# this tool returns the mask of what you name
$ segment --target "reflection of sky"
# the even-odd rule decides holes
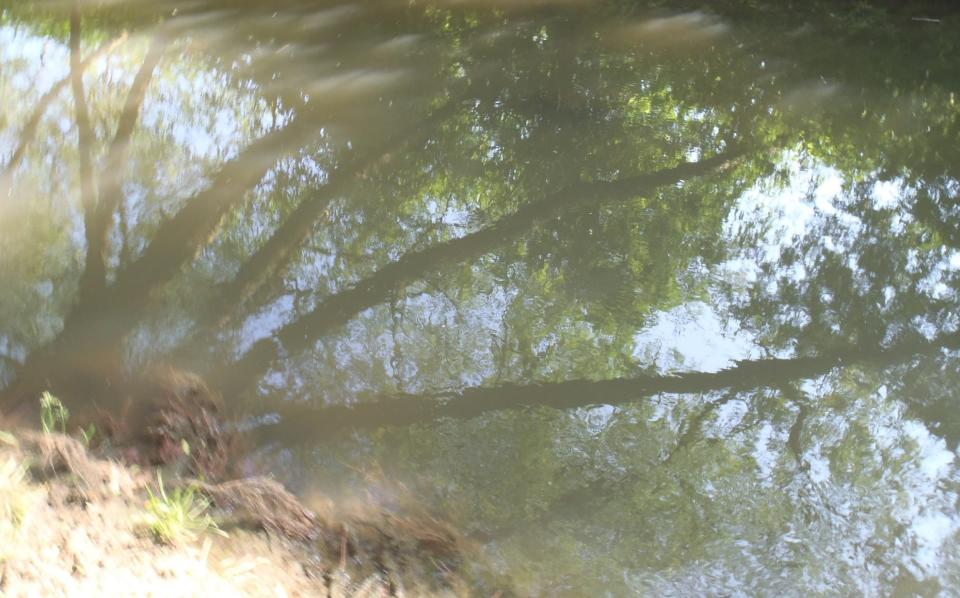
[[[229,73],[183,60],[177,65],[177,75],[169,76],[171,60],[176,60],[177,49],[174,45],[166,54],[151,82],[151,90],[144,102],[140,118],[141,126],[169,136],[170,145],[196,158],[224,160],[233,157],[250,136],[283,124],[291,118],[288,111],[272,112],[264,101],[253,94],[251,85],[238,86]],[[8,156],[18,141],[19,130],[34,105],[27,98],[38,98],[56,83],[69,75],[69,50],[64,44],[33,34],[21,27],[2,26],[0,30],[4,67],[14,67],[8,79],[9,86],[21,95],[14,98],[3,98],[7,126],[0,137],[0,152]],[[135,37],[124,42],[108,55],[98,57],[84,72],[87,96],[94,114],[97,98],[112,89],[126,90],[133,81],[143,54],[150,39],[146,37]],[[58,122],[62,133],[67,134],[76,127],[69,107],[70,89],[64,89],[56,102],[48,108],[44,118]],[[94,49],[90,45],[83,50],[84,57]]]
[[[761,181],[742,195],[726,218],[723,231],[728,250],[727,259],[713,268],[713,276],[731,288],[733,302],[750,302],[749,290],[757,284],[763,266],[773,266],[778,276],[769,278],[762,292],[774,298],[778,292],[778,277],[799,285],[808,278],[807,259],[796,259],[787,267],[780,262],[784,250],[800,248],[806,252],[827,252],[843,255],[858,284],[865,284],[869,274],[858,265],[859,256],[851,249],[867,229],[865,223],[847,207],[858,199],[840,171],[789,150],[782,157],[778,167],[786,173],[786,184],[779,186],[768,180]],[[727,323],[724,293],[716,292],[709,305],[699,300],[657,314],[653,324],[637,334],[634,354],[643,363],[654,363],[662,370],[702,369],[710,372],[731,365],[734,360],[758,356],[757,348],[747,332]],[[915,191],[898,179],[873,181],[868,190],[873,209],[892,211],[890,234],[900,234],[910,222],[911,216],[906,207],[912,201]],[[917,289],[932,299],[948,299],[954,291],[949,281],[960,268],[960,252],[954,249],[940,248],[929,270]],[[929,338],[942,331],[941,327],[919,318],[913,326]],[[801,324],[807,321],[806,313],[795,312],[783,315]],[[889,286],[883,292],[888,307],[899,291]],[[918,254],[914,251],[907,268],[919,268]],[[833,298],[825,293],[820,299],[829,303]],[[775,354],[786,358],[790,354],[781,350]],[[825,232],[829,221],[830,233]]]
[[[710,594],[749,595],[750,588],[769,590],[787,582],[791,592],[818,587],[828,594],[884,595],[895,576],[938,581],[946,590],[958,572],[960,519],[955,508],[960,481],[954,453],[921,423],[908,417],[905,406],[882,387],[863,394],[835,379],[802,384],[809,414],[799,436],[802,466],[797,467],[788,444],[794,415],[783,422],[746,396],[722,404],[705,434],[723,443],[724,449],[746,457],[747,471],[733,469],[702,481],[698,493],[724,506],[733,499],[740,510],[723,514],[716,541],[707,533],[706,556],[684,566],[637,575],[637,584],[657,595],[689,595],[699,588]],[[766,503],[778,504],[777,523],[764,523]],[[782,526],[782,530],[763,537],[764,524]],[[779,567],[789,561],[791,574]],[[748,473],[750,459],[756,467],[753,474]]]
[[[899,487],[902,493],[888,498],[894,503],[881,507],[907,527],[897,542],[904,551],[901,564],[918,579],[944,574],[942,564],[954,560],[957,547],[955,537],[960,525],[953,503],[955,493],[944,489],[957,483],[955,456],[942,439],[932,435],[923,423],[902,418],[902,403],[885,401],[868,419],[875,450],[883,456],[879,474],[886,491]],[[744,223],[752,220],[767,225],[755,248],[748,248],[745,253],[754,259],[740,257],[725,263],[726,273],[736,273],[747,286],[755,281],[755,266],[765,261],[776,265],[782,251],[803,239],[815,239],[825,217],[836,217],[841,229],[840,238],[823,236],[819,240],[827,251],[845,252],[851,240],[863,231],[863,226],[854,215],[838,211],[849,198],[841,173],[820,164],[806,169],[791,165],[790,184],[780,193],[768,194],[759,189],[750,190],[738,203],[726,227],[729,236],[744,234]],[[847,433],[849,422],[841,416],[831,422],[832,433],[814,438],[803,456],[810,482],[831,489],[825,495],[839,501],[831,507],[844,515],[845,525],[853,524],[874,501],[863,496],[847,482],[836,478],[830,455],[834,444]],[[912,195],[912,191],[898,180],[874,182],[870,191],[874,209],[892,210],[902,206]],[[955,250],[946,250],[921,287],[933,298],[945,298],[950,291],[943,278],[960,266],[960,257]],[[761,471],[768,471],[776,456],[761,442],[756,445],[756,458]],[[901,209],[893,224],[895,233],[903,230],[909,214]],[[804,279],[802,269],[783,273],[797,281]],[[886,391],[880,388],[880,399],[886,399]],[[888,300],[897,290],[888,289]],[[788,154],[786,163],[795,164]],[[823,395],[814,400],[827,400]]]
[[[904,405],[881,386],[871,398],[852,403],[855,414],[816,407],[801,436],[803,473],[791,480],[797,513],[812,509],[814,515],[782,536],[772,553],[787,559],[810,558],[820,561],[809,581],[819,580],[822,589],[845,586],[866,593],[878,592],[890,582],[876,577],[886,566],[903,567],[915,580],[937,579],[948,588],[958,561],[960,522],[955,506],[959,481],[955,453],[922,423],[906,417]],[[804,166],[788,154],[784,163],[790,170],[789,183],[782,190],[756,186],[739,199],[723,230],[737,252],[713,271],[721,279],[743,291],[756,283],[761,264],[779,265],[781,253],[800,244],[819,243],[823,251],[846,253],[853,240],[864,231],[863,221],[843,209],[853,199],[840,172],[818,164]],[[726,319],[721,298],[712,305],[697,299],[656,315],[651,324],[636,335],[635,355],[640,362],[655,364],[660,371],[714,371],[733,365],[733,360],[760,357],[755,338]],[[749,418],[757,417],[756,406],[736,398],[719,406],[705,434],[732,445],[744,443],[755,465],[758,485],[777,494],[778,472],[793,461],[784,459],[790,430],[764,418],[749,432],[738,431]],[[670,589],[742,592],[745,581],[768,569],[770,562],[756,541],[743,540],[739,564],[725,559],[702,562],[660,578],[657,584],[644,576],[641,585],[669,594]],[[868,189],[875,210],[895,210],[911,199],[913,191],[897,180],[876,182]],[[960,254],[946,249],[921,288],[932,297],[944,298],[950,291],[943,278],[960,267]],[[824,405],[835,392],[844,395],[857,391],[837,387],[838,380],[822,379],[800,385],[811,405]],[[801,265],[781,272],[796,283],[807,277]],[[893,219],[894,235],[907,224],[906,209]],[[702,493],[715,498],[719,483],[705,479]],[[826,219],[832,219],[834,236],[818,235]],[[855,426],[860,422],[867,426],[867,438],[860,438]],[[854,457],[844,455],[851,443],[858,447]],[[842,463],[853,464],[854,470],[841,469]],[[888,289],[888,301],[897,290]]]
[[[819,164],[806,164],[793,152],[786,152],[779,166],[788,172],[788,184],[781,189],[772,186],[771,181],[762,181],[742,195],[725,221],[724,236],[735,246],[741,238],[753,239],[753,243],[742,247],[740,256],[727,262],[721,269],[730,275],[737,275],[749,281],[755,279],[757,270],[762,263],[778,263],[782,252],[821,227],[825,218],[835,216],[840,217],[851,238],[859,233],[862,225],[856,217],[838,211],[837,205],[843,198],[844,177],[838,170]],[[821,240],[828,251],[842,251],[845,247],[841,240],[823,236]],[[803,280],[806,274],[799,262],[793,271],[782,274],[795,280]]]
[[[794,152],[786,152],[779,166],[788,170],[790,182],[782,189],[772,188],[769,181],[762,181],[741,195],[725,221],[723,233],[733,251],[732,256],[714,268],[715,276],[743,292],[756,283],[761,265],[777,263],[783,251],[794,246],[821,226],[824,218],[838,216],[848,232],[847,241],[859,233],[862,225],[856,217],[838,211],[837,205],[844,195],[844,177],[838,170],[818,164],[805,165]],[[653,324],[636,334],[634,355],[640,363],[656,365],[660,371],[716,371],[733,365],[735,360],[760,358],[761,351],[752,335],[736,325],[736,320],[725,317],[721,294],[717,293],[716,299],[710,304],[697,300],[657,314]],[[876,192],[878,204],[893,205],[898,202],[896,183],[879,183]],[[796,281],[802,281],[808,275],[799,259],[787,270],[780,267],[780,274]],[[820,240],[828,251],[844,251],[844,240],[823,236]],[[767,289],[771,294],[776,292],[776,287]]]
[[[43,93],[68,73],[69,51],[65,46],[42,37],[32,35],[26,30],[20,27],[0,26],[0,44],[3,48],[3,61],[22,61],[43,67],[30,75],[22,72],[16,73],[11,79],[11,84],[15,89],[26,91],[31,88],[36,92]]]
[[[69,54],[65,46],[50,41],[44,38],[32,35],[23,28],[7,26],[0,26],[0,59],[6,65],[24,63],[33,67],[28,70],[17,70],[6,80],[9,86],[8,97],[1,98],[5,118],[1,121],[4,125],[0,130],[0,155],[6,159],[11,155],[18,142],[18,128],[25,119],[15,118],[19,111],[26,113],[33,104],[22,100],[34,94],[38,97],[47,91],[58,81],[69,73]],[[10,98],[11,92],[16,95]]]
[[[640,364],[656,366],[659,371],[706,371],[713,372],[730,366],[734,360],[757,358],[760,354],[750,334],[736,328],[736,324],[722,320],[713,307],[701,301],[695,301],[655,315],[655,322],[636,335],[634,354]]]

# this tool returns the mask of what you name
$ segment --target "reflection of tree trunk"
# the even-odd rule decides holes
[[[319,303],[314,310],[280,329],[274,337],[259,340],[244,357],[227,371],[220,382],[227,384],[226,392],[238,392],[254,381],[271,366],[279,351],[278,342],[288,353],[305,349],[320,335],[346,322],[359,313],[388,299],[393,291],[438,270],[479,256],[522,235],[532,228],[568,209],[588,202],[625,200],[649,192],[658,187],[705,174],[726,166],[743,152],[732,151],[695,163],[687,163],[653,173],[611,182],[591,182],[574,185],[540,200],[524,205],[513,214],[482,230],[418,251],[408,253],[348,289],[328,297]]]
[[[81,202],[83,208],[85,229],[88,247],[96,242],[91,237],[94,230],[96,203],[93,175],[92,156],[94,137],[90,122],[83,84],[80,52],[81,20],[79,2],[75,2],[70,17],[70,35],[69,39],[71,79],[75,108],[75,114],[78,133],[79,177],[80,182]],[[81,290],[92,280],[96,280],[105,276],[105,267],[102,261],[87,261],[81,280]]]
[[[38,100],[32,113],[20,133],[20,140],[11,158],[0,177],[1,185],[5,186],[16,169],[25,157],[27,148],[34,137],[41,121],[47,109],[65,87],[74,81],[73,73],[78,70],[82,73],[96,58],[111,51],[126,39],[126,35],[122,35],[117,38],[100,46],[80,61],[79,65],[75,69],[71,62],[71,74],[56,83]]]
[[[162,224],[141,257],[119,272],[113,285],[77,304],[67,317],[63,329],[55,339],[32,354],[18,372],[16,382],[2,394],[4,402],[12,406],[19,405],[38,391],[46,379],[58,375],[57,368],[82,369],[90,364],[74,364],[75,359],[94,360],[102,353],[116,353],[123,338],[139,322],[149,297],[159,287],[173,278],[204,244],[227,212],[243,200],[247,192],[257,184],[280,157],[304,145],[313,137],[315,130],[306,114],[302,112],[284,128],[270,133],[250,144],[214,176],[209,187],[193,196],[175,216]]]
[[[122,186],[131,136],[154,71],[168,43],[163,35],[153,41],[129,91],[119,119],[114,139],[108,151],[101,174],[99,195],[92,217],[88,219],[86,267],[80,282],[79,300],[82,304],[102,292],[106,285],[106,266],[109,232],[115,211],[122,198]]]
[[[885,366],[948,349],[960,348],[960,332],[940,336],[933,341],[909,342],[887,349],[867,349],[853,346],[819,356],[788,359],[766,359],[742,361],[733,367],[712,373],[695,372],[661,376],[653,375],[601,381],[581,380],[540,384],[469,388],[460,392],[431,395],[391,395],[356,405],[316,408],[279,403],[270,408],[282,417],[282,423],[261,431],[267,439],[304,440],[351,429],[426,423],[442,418],[472,418],[490,411],[539,407],[566,409],[602,404],[617,405],[660,393],[706,393],[725,389],[740,390],[761,387],[779,387],[787,381],[807,379],[826,374],[838,367],[856,364]]]

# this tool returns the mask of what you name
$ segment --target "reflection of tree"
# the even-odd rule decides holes
[[[608,224],[627,213],[627,208],[589,209],[602,195],[615,203],[641,193],[634,185],[658,184],[635,175],[655,165],[674,163],[691,147],[708,154],[749,126],[757,139],[779,138],[792,117],[778,112],[777,86],[753,78],[746,91],[715,72],[756,75],[741,57],[720,45],[706,66],[690,57],[658,55],[656,50],[611,51],[612,38],[584,36],[562,12],[549,12],[543,27],[524,23],[511,31],[502,17],[474,20],[450,13],[429,46],[442,58],[429,63],[454,80],[442,80],[440,97],[448,97],[422,121],[413,118],[379,143],[353,150],[352,141],[332,140],[317,161],[330,167],[324,185],[298,183],[300,200],[238,261],[236,273],[194,306],[192,338],[210,342],[235,310],[241,320],[257,292],[270,293],[284,273],[298,277],[294,264],[322,234],[317,221],[333,209],[366,222],[351,244],[332,247],[331,256],[375,256],[356,266],[337,262],[343,284],[285,323],[273,337],[256,343],[244,359],[225,369],[236,386],[246,388],[275,362],[279,345],[296,354],[368,309],[390,302],[399,290],[450,265],[470,266],[495,249],[500,260],[483,264],[503,278],[514,263],[523,263],[525,276],[548,279],[541,287],[591,306],[582,317],[595,333],[618,334],[621,355],[630,333],[615,329],[625,312],[642,313],[665,301],[679,302],[676,283],[692,255],[701,258],[717,231],[687,231],[684,227],[701,212],[711,212],[710,226],[717,226],[725,208],[721,190],[707,190],[713,197],[675,209],[649,208],[660,220],[643,231],[647,245],[667,246],[682,237],[681,260],[669,259],[670,250],[654,252],[591,236],[605,226],[609,237],[630,238],[627,228],[616,231]],[[151,78],[167,41],[162,35],[150,47],[128,93],[100,175],[100,196],[95,197],[91,158],[91,138],[79,72],[79,14],[71,16],[71,59],[80,145],[81,188],[86,220],[87,255],[76,306],[67,316],[60,336],[28,361],[42,363],[87,342],[94,328],[106,352],[120,345],[142,321],[151,298],[179,274],[222,228],[225,216],[238,213],[254,187],[276,166],[278,155],[304,149],[317,126],[349,102],[319,95],[294,110],[297,116],[239,153],[172,217],[162,222],[139,257],[117,271],[115,283],[106,287],[108,233],[121,199],[127,148]],[[865,296],[850,296],[855,281],[836,257],[825,253],[805,265],[824,281],[766,298],[757,289],[744,317],[773,321],[785,298],[797,296],[812,320],[804,332],[783,325],[781,339],[810,338],[809,348],[869,345],[884,338],[883,330],[845,334],[825,343],[835,320],[890,322],[891,315],[870,310],[879,292],[897,281],[875,281]],[[504,337],[528,364],[537,361],[532,348],[538,337],[564,335],[557,322],[573,317],[573,309],[539,322],[518,297],[513,301]],[[423,226],[426,200],[444,199],[473,220],[461,230],[441,225]],[[839,134],[821,136],[816,153],[838,161],[850,142]],[[768,167],[759,156],[736,174],[750,180]],[[891,243],[870,249],[875,254],[903,256],[904,248]],[[509,56],[510,68],[491,69],[482,56]],[[419,232],[420,238],[390,228],[394,219]],[[583,202],[584,210],[553,219],[574,202]],[[791,259],[787,254],[769,273],[775,279]],[[525,247],[507,252],[508,240],[525,237]],[[818,298],[828,291],[836,304],[825,311]],[[917,221],[929,222],[934,211],[925,203]],[[471,77],[466,97],[442,87],[459,88]],[[469,56],[456,49],[468,41],[478,53]],[[399,252],[377,270],[367,264]],[[398,156],[405,143],[424,150]],[[544,187],[566,189],[544,199]],[[508,347],[503,345],[500,360],[506,365]],[[539,155],[555,156],[553,160],[528,160]],[[400,196],[395,206],[383,197]],[[819,134],[823,123],[809,124]],[[718,249],[709,261],[722,258]]]
[[[421,123],[415,119],[380,144],[323,158],[333,166],[324,185],[307,188],[300,203],[283,215],[269,236],[239,261],[237,275],[223,282],[194,311],[194,337],[208,342],[238,307],[253,309],[248,300],[259,290],[274,288],[318,232],[318,219],[339,204],[388,223],[393,216],[383,208],[385,194],[408,195],[399,207],[420,218],[425,197],[468,195],[480,189],[487,204],[482,211],[459,198],[454,207],[472,209],[488,227],[471,227],[463,235],[438,226],[414,249],[372,272],[344,265],[341,272],[355,283],[324,298],[280,328],[275,337],[287,351],[297,352],[369,308],[388,302],[398,289],[437,272],[446,264],[468,264],[494,249],[503,250],[506,238],[528,237],[527,256],[514,251],[491,267],[506,271],[510,259],[525,262],[528,276],[567,271],[552,285],[592,305],[615,303],[622,311],[587,310],[585,317],[595,331],[609,333],[625,311],[647,311],[663,296],[677,302],[674,269],[687,264],[664,258],[668,251],[623,257],[616,253],[636,250],[589,237],[625,209],[595,210],[550,220],[576,194],[585,202],[605,188],[627,198],[630,175],[615,183],[613,173],[644,171],[648,161],[667,164],[686,140],[718,144],[717,123],[751,127],[764,111],[763,102],[776,101],[775,89],[752,82],[743,105],[734,120],[711,104],[726,105],[735,86],[711,74],[714,69],[744,68],[730,52],[719,51],[705,73],[688,58],[651,57],[666,61],[665,67],[649,70],[650,55],[612,52],[562,19],[548,20],[543,40],[535,26],[519,30],[535,34],[531,43],[506,35],[475,46],[496,57],[500,45],[530,43],[531,52],[511,53],[512,69],[490,70],[484,61],[473,63],[456,54],[456,64],[472,77],[470,97],[444,103]],[[80,158],[85,204],[96,203],[96,209],[87,210],[87,258],[77,302],[59,338],[38,355],[62,354],[96,327],[105,347],[117,346],[141,322],[151,296],[177,276],[207,242],[227,214],[236,213],[250,190],[273,168],[278,154],[304,145],[302,118],[320,123],[322,109],[342,106],[342,100],[313,98],[313,113],[301,105],[299,118],[248,147],[213,177],[208,192],[197,193],[176,216],[162,223],[140,257],[117,272],[115,284],[105,289],[107,236],[122,190],[124,153],[145,92],[165,42],[153,43],[128,93],[101,175],[99,199],[90,200],[89,141],[81,144]],[[697,216],[698,205],[675,210],[653,209],[662,219],[644,230],[647,245],[666,246],[685,234],[684,223]],[[532,334],[533,314],[515,310],[505,336],[529,363],[536,336],[551,334],[546,324]],[[237,382],[258,377],[274,362],[278,345],[263,339],[229,373]],[[456,44],[504,25],[496,19],[477,23],[448,20],[439,39]],[[391,247],[393,231],[366,226],[355,247],[335,246],[333,255],[365,255],[371,239],[382,239],[380,253]],[[856,305],[868,305],[874,296],[837,306],[836,313],[863,315],[849,320],[879,319]],[[777,111],[756,135],[765,139],[783,130]],[[406,144],[435,148],[413,158],[394,155]],[[457,180],[457,169],[472,159],[482,175]],[[833,280],[841,265],[810,263],[810,268]],[[559,168],[548,162],[524,164],[524,155],[554,154]],[[568,190],[540,201],[542,181]],[[508,72],[520,73],[534,84],[518,88]],[[811,310],[822,287],[810,286],[805,292]],[[866,345],[883,335],[841,338]],[[370,199],[348,197],[359,184]],[[749,177],[766,168],[759,159],[750,168]],[[407,239],[397,238],[394,247],[415,247]],[[91,136],[84,132],[79,101],[78,122],[82,139]],[[590,59],[571,60],[573,47]],[[600,297],[595,287],[612,289],[610,297]],[[386,160],[398,163],[380,171],[375,167]],[[750,306],[763,306],[766,299],[758,295]],[[636,285],[648,285],[647,293],[635,293]],[[619,240],[629,232],[609,232]],[[618,87],[618,76],[631,84]],[[625,269],[635,278],[622,279]]]
[[[184,263],[188,262],[204,244],[225,214],[243,199],[246,192],[260,181],[276,160],[276,156],[293,150],[312,136],[313,130],[309,123],[296,119],[286,127],[274,131],[251,144],[219,171],[206,191],[199,192],[175,215],[161,225],[150,244],[140,257],[117,275],[116,282],[85,302],[78,303],[66,319],[63,329],[54,341],[31,355],[30,361],[21,370],[19,396],[36,392],[28,385],[38,383],[35,378],[23,389],[23,380],[31,380],[30,373],[48,378],[49,361],[58,354],[66,355],[95,339],[99,350],[111,351],[139,321],[147,307],[147,300],[154,291],[176,275]]]
[[[146,251],[133,263],[117,274],[115,283],[107,288],[105,261],[106,237],[122,193],[122,173],[132,133],[152,75],[169,40],[161,34],[151,45],[129,92],[118,122],[114,139],[107,153],[98,201],[93,180],[92,147],[94,143],[81,76],[79,8],[75,8],[70,17],[71,76],[79,135],[81,192],[87,243],[87,258],[77,303],[66,318],[63,329],[56,338],[41,349],[34,352],[21,368],[12,396],[23,398],[35,393],[37,385],[57,378],[50,370],[58,355],[72,361],[81,346],[87,347],[79,352],[99,356],[113,351],[140,319],[151,294],[177,274],[207,240],[225,214],[239,202],[285,152],[301,146],[313,136],[313,127],[295,120],[254,142],[218,172],[207,191],[196,194],[181,211],[161,225]]]
[[[779,389],[657,396],[657,400],[628,403],[614,409],[553,410],[532,408],[519,413],[492,412],[471,420],[445,420],[434,425],[390,428],[355,439],[340,435],[324,451],[309,451],[305,459],[322,459],[321,469],[331,468],[338,457],[351,465],[377,460],[393,475],[418,481],[420,491],[463,517],[498,559],[534,555],[541,576],[523,580],[534,594],[573,570],[571,586],[589,594],[591,584],[625,584],[624,591],[672,582],[683,588],[710,580],[719,587],[770,588],[770,568],[789,578],[793,590],[829,577],[845,587],[872,587],[900,574],[907,583],[915,572],[901,573],[900,567],[909,563],[923,534],[913,522],[944,512],[954,529],[952,502],[958,479],[945,446],[902,413],[902,402],[881,391],[903,368],[853,365],[819,380],[815,388],[784,392]],[[946,583],[955,572],[951,545],[944,545],[943,569],[933,569],[925,583]],[[687,439],[685,424],[700,419],[700,433]],[[856,529],[872,529],[871,541],[864,544]],[[864,574],[861,558],[871,559],[877,567]],[[931,472],[930,456],[948,463]],[[854,554],[857,558],[823,559],[828,555]],[[785,558],[795,565],[785,570],[776,569]]]
[[[450,265],[476,258],[521,235],[540,224],[578,205],[620,201],[648,193],[661,186],[672,184],[727,167],[741,152],[736,150],[714,157],[645,175],[613,181],[582,183],[562,190],[543,199],[527,203],[516,212],[487,227],[462,237],[407,254],[346,290],[326,298],[312,311],[278,331],[274,336],[287,350],[298,351],[308,347],[310,340],[332,328],[345,323],[364,310],[388,300],[392,292],[429,273],[434,273]],[[236,364],[225,378],[239,390],[264,372],[276,358],[278,348],[271,338],[254,345],[245,357]]]
[[[567,8],[532,9],[517,21],[507,12],[412,7],[378,17],[359,9],[348,18],[357,36],[324,48],[310,34],[242,20],[243,32],[203,47],[243,76],[211,69],[189,48],[160,62],[166,36],[152,43],[116,111],[83,86],[79,19],[70,19],[71,76],[53,87],[28,120],[8,171],[25,163],[23,151],[57,89],[72,83],[80,152],[56,161],[79,165],[87,251],[77,253],[62,232],[39,237],[59,255],[86,254],[74,302],[27,357],[7,395],[27,401],[41,386],[62,384],[65,397],[114,400],[103,381],[78,391],[67,380],[74,369],[112,380],[122,377],[123,351],[135,344],[151,357],[168,351],[192,367],[205,368],[235,406],[245,394],[262,401],[253,412],[281,414],[281,422],[260,432],[283,449],[314,438],[338,438],[317,452],[342,452],[344,462],[378,452],[412,468],[427,460],[454,483],[446,504],[463,504],[481,529],[523,529],[503,543],[508,554],[524,554],[523,538],[549,526],[559,563],[614,575],[637,568],[633,556],[678,578],[697,574],[690,562],[730,562],[738,533],[803,567],[833,567],[829,554],[832,509],[846,497],[872,505],[869,518],[893,542],[884,506],[897,505],[879,461],[920,487],[896,450],[915,458],[919,449],[900,437],[888,447],[871,446],[868,431],[888,421],[912,426],[891,409],[906,402],[933,427],[950,404],[956,348],[953,253],[958,245],[953,208],[956,118],[947,86],[909,73],[844,71],[843,61],[825,66],[847,86],[805,85],[825,64],[789,43],[797,68],[778,68],[768,44],[742,48],[718,38],[708,50],[672,53],[604,26],[605,17]],[[766,358],[743,361],[718,372],[657,373],[636,351],[636,337],[656,316],[700,302],[736,321]],[[150,124],[151,90],[168,89],[167,67],[199,90],[161,110],[243,122],[244,131],[268,131],[213,148],[224,162],[199,160],[190,185],[153,169],[189,139]],[[736,212],[744,188],[769,200],[812,171],[830,171],[844,184],[828,215],[810,195],[797,198],[816,213],[799,236],[766,242],[781,219]],[[888,379],[921,363],[904,380],[882,380],[897,399],[885,401],[848,380],[860,368],[886,368]],[[134,233],[118,267],[111,266],[113,215],[123,208]],[[834,485],[813,482],[819,451],[845,466]],[[756,266],[753,280],[731,282],[722,271],[738,259]],[[793,148],[780,163],[757,150],[775,140]],[[876,203],[873,189],[897,182],[896,205]],[[837,388],[813,398],[803,381],[827,378]],[[732,168],[717,168],[740,143],[751,148]],[[810,540],[808,554],[784,540],[788,528]],[[377,71],[414,73],[393,88]],[[706,18],[697,12],[667,24],[695,27]],[[874,100],[894,88],[913,97]],[[624,579],[623,593],[648,585]],[[858,478],[859,461],[874,469]],[[142,198],[126,203],[128,186]],[[269,126],[249,125],[269,113]],[[30,267],[44,273],[41,255]]]
[[[280,225],[273,235],[262,244],[259,249],[242,263],[235,277],[221,285],[214,299],[208,302],[205,313],[198,318],[198,328],[207,334],[202,340],[210,341],[210,329],[217,329],[230,322],[234,310],[241,309],[259,288],[270,286],[269,279],[279,277],[312,232],[332,201],[345,191],[353,180],[388,155],[406,146],[414,146],[418,139],[429,136],[437,125],[454,113],[458,107],[457,103],[452,101],[433,112],[425,119],[403,128],[379,146],[362,152],[335,170],[323,186],[311,192],[309,198],[302,201]]]

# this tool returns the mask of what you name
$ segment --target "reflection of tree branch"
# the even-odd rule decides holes
[[[460,102],[450,101],[424,119],[407,126],[380,144],[359,153],[331,174],[326,184],[302,201],[271,237],[242,265],[235,278],[221,286],[214,299],[210,301],[196,326],[202,336],[223,328],[235,311],[251,298],[260,287],[269,286],[271,282],[282,275],[291,258],[315,229],[318,221],[332,201],[341,195],[355,178],[368,170],[389,154],[406,145],[412,145],[432,134],[436,126],[455,114],[460,107]]]
[[[120,115],[114,139],[108,151],[101,175],[99,195],[93,215],[88,221],[86,267],[80,282],[80,302],[101,293],[106,285],[106,256],[110,226],[115,212],[122,199],[122,175],[125,170],[131,136],[154,71],[169,41],[165,36],[160,35],[151,43],[143,63],[135,77]]]
[[[188,201],[183,209],[162,224],[141,257],[117,275],[117,281],[109,290],[111,304],[128,312],[124,319],[123,332],[134,325],[149,295],[160,286],[173,278],[183,265],[191,260],[208,239],[226,213],[243,199],[248,191],[260,181],[281,156],[300,147],[312,136],[314,129],[300,117],[290,122],[287,127],[272,132],[252,143],[218,172],[207,189],[198,193]]]
[[[797,416],[789,431],[787,445],[797,465],[801,470],[805,470],[809,468],[809,464],[805,463],[803,456],[804,455],[802,438],[804,426],[809,415],[810,411],[810,407],[809,402],[804,395],[800,392],[791,384],[785,382],[779,387],[782,394],[793,402],[798,406],[798,411]]]
[[[65,87],[74,81],[73,73],[77,70],[82,72],[100,56],[111,51],[126,39],[126,33],[113,40],[100,46],[81,60],[76,68],[71,63],[71,74],[57,82],[38,100],[29,118],[20,133],[20,140],[10,160],[6,166],[0,180],[7,181],[26,155],[26,150],[35,135],[43,116],[50,105]]]
[[[835,368],[854,364],[889,365],[946,349],[960,348],[960,333],[950,333],[931,341],[908,342],[888,349],[870,349],[854,346],[817,356],[788,359],[765,359],[740,361],[734,367],[710,373],[694,372],[672,375],[649,375],[626,379],[602,380],[576,380],[552,383],[469,388],[457,393],[415,395],[405,394],[390,395],[356,405],[315,408],[285,404],[273,404],[270,410],[281,415],[283,423],[263,430],[265,436],[285,439],[316,438],[318,434],[330,434],[350,429],[426,423],[442,418],[472,418],[490,411],[536,407],[567,409],[601,404],[614,405],[661,393],[706,393],[725,389],[740,390],[762,387],[779,387],[787,381],[807,379],[826,374]]]
[[[344,291],[329,296],[318,304],[314,310],[281,328],[274,337],[259,340],[244,357],[223,376],[222,382],[231,381],[228,391],[238,391],[264,373],[278,357],[278,343],[291,353],[306,348],[320,335],[345,323],[364,310],[384,302],[396,288],[402,287],[432,272],[479,256],[522,235],[534,227],[566,210],[588,202],[626,200],[687,178],[700,176],[725,167],[742,155],[743,151],[735,150],[699,162],[689,163],[647,174],[611,182],[601,181],[576,184],[544,198],[527,204],[490,226],[470,234],[417,251],[410,252]]]
[[[589,483],[560,496],[540,517],[519,527],[515,524],[487,532],[486,539],[501,539],[521,533],[533,526],[542,526],[552,520],[578,516],[586,510],[594,511],[617,495],[622,495],[626,489],[635,488],[640,484],[647,472],[637,473],[631,471],[618,479],[612,480],[605,479]],[[802,393],[798,392],[790,381],[774,385],[782,395],[799,406],[797,417],[791,426],[786,446],[793,455],[800,471],[809,470],[809,465],[804,462],[801,439],[803,427],[810,412],[810,403]],[[694,444],[698,439],[702,439],[702,429],[707,416],[716,411],[718,407],[742,395],[734,391],[730,391],[720,399],[707,403],[690,418],[686,430],[666,457],[658,463],[658,468],[668,467],[680,452]],[[666,484],[662,481],[654,486],[644,484],[643,491],[657,497]],[[692,489],[687,496],[698,496],[697,491]]]
[[[703,427],[708,417],[714,413],[722,406],[728,403],[739,395],[734,391],[729,390],[722,397],[716,400],[708,402],[698,411],[688,418],[688,423],[686,428],[674,446],[663,461],[664,464],[670,464],[676,457],[676,456],[696,442],[698,438],[702,437]]]
[[[602,478],[588,482],[561,495],[552,501],[549,507],[531,520],[514,522],[485,532],[476,539],[484,541],[499,540],[525,533],[530,529],[544,526],[555,520],[580,517],[583,512],[594,512],[607,505],[617,496],[623,496],[625,492],[642,492],[653,497],[658,497],[670,481],[679,482],[686,490],[686,496],[697,497],[699,493],[684,479],[677,479],[671,476],[660,477],[657,483],[652,483],[656,478],[651,479],[651,470],[631,470],[617,478]],[[669,468],[682,452],[694,445],[698,441],[714,442],[718,440],[704,438],[702,434],[704,424],[708,416],[712,414],[721,406],[742,395],[735,389],[729,389],[720,399],[703,404],[699,410],[689,416],[686,429],[666,456],[657,462],[655,469],[660,470]]]

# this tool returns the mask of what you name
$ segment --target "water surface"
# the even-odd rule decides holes
[[[401,483],[434,513],[453,522],[477,542],[475,586],[522,595],[939,595],[960,587],[957,373],[960,362],[960,212],[956,203],[960,157],[960,17],[943,4],[711,3],[599,1],[122,2],[1,2],[0,23],[0,381],[9,408],[49,388],[74,408],[120,409],[130,382],[162,363],[204,375],[249,432],[250,470],[269,471],[305,496],[318,492],[346,496],[369,488],[371,478]]]

